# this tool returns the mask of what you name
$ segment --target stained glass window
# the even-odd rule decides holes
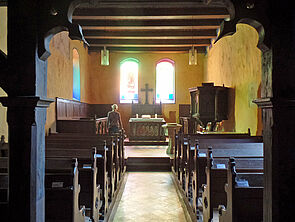
[[[162,59],[157,63],[156,68],[156,103],[175,103],[175,64],[173,60],[167,59]]]
[[[123,60],[120,64],[120,103],[133,103],[131,102],[137,103],[138,101],[138,77],[139,61],[135,59],[131,58],[130,58]]]
[[[73,99],[80,101],[80,72],[79,59],[79,55],[77,50],[75,49],[73,49]]]

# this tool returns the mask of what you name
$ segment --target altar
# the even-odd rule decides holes
[[[130,127],[130,131],[129,140],[134,140],[151,141],[165,141],[166,139],[165,135],[164,134],[164,130],[161,126],[166,123],[164,119],[165,118],[130,118],[129,123]]]

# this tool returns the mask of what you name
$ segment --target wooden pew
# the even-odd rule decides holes
[[[113,197],[116,189],[119,182],[120,174],[120,170],[118,156],[119,143],[118,142],[117,137],[111,136],[88,135],[71,133],[59,133],[55,134],[52,134],[46,138],[46,146],[55,146],[55,148],[60,147],[60,148],[64,147],[72,149],[73,148],[77,148],[79,149],[82,145],[83,147],[87,146],[99,146],[103,143],[106,143],[107,151],[107,163],[108,175],[110,179],[109,186],[110,186],[109,190],[110,194],[110,201]]]
[[[60,138],[63,140],[66,138],[74,139],[75,140],[76,138],[92,140],[96,141],[99,140],[104,141],[105,139],[107,143],[107,147],[110,148],[113,141],[113,148],[112,157],[109,156],[109,159],[112,158],[116,173],[114,171],[113,174],[118,174],[114,177],[116,180],[115,186],[116,184],[116,187],[118,183],[122,177],[123,173],[126,171],[124,153],[124,140],[125,138],[123,133],[114,134],[110,135],[92,135],[76,133],[54,133],[56,134],[51,134],[48,138],[52,139],[56,139]]]
[[[8,158],[6,157],[0,157],[0,207],[1,217],[3,220],[4,221],[8,221],[8,181]]]
[[[46,143],[46,147],[45,154],[46,157],[77,157],[84,161],[90,161],[90,157],[93,156],[92,150],[90,145],[77,142],[73,144],[63,140],[59,140],[58,142],[54,143]],[[107,153],[106,155],[107,149],[104,142],[100,144],[96,143],[96,156],[95,154],[96,162],[96,166],[92,167],[97,170],[97,179],[96,183],[99,184],[102,191],[102,199],[103,201],[100,213],[103,217],[107,212],[108,206],[110,201],[109,194],[109,183],[107,169]],[[81,165],[80,163],[81,175],[85,174],[87,175],[83,177],[86,179],[81,181],[85,183],[83,184],[86,188],[86,192],[82,187],[82,196],[88,195],[83,193],[87,193],[87,187],[89,187],[92,182],[94,183],[94,179],[90,181],[91,177],[89,177],[89,172],[87,173],[87,166],[84,170],[83,161]],[[90,208],[93,209],[100,208],[100,205],[97,201],[95,204],[96,208]],[[94,189],[93,193],[94,197],[95,200],[98,195]],[[97,215],[96,212],[92,212],[93,215]],[[89,200],[85,202],[93,203]],[[88,176],[90,180],[86,180]]]
[[[206,180],[206,184],[203,184],[203,193],[202,197],[203,209],[203,221],[210,222],[213,218],[213,208],[217,208],[219,204],[226,205],[226,194],[224,190],[224,186],[227,181],[227,176],[228,160],[232,153],[228,153],[228,157],[213,157],[212,148],[209,148],[207,155]],[[235,157],[236,164],[236,168],[237,172],[250,172],[263,173],[263,157],[248,157]]]
[[[85,207],[80,208],[79,203],[79,194],[80,192],[79,177],[78,163],[77,159],[67,158],[46,158],[45,161],[46,174],[45,175],[45,218],[46,222],[66,221],[81,222],[85,222]]]
[[[224,144],[220,144],[220,148],[217,144],[212,150],[214,157],[226,157],[231,156],[246,157],[263,157],[263,144],[258,143],[254,144],[250,143],[228,143]],[[205,171],[207,163],[207,149],[201,149],[197,146],[195,150],[194,161],[195,166],[193,174],[193,201],[197,201],[200,195],[199,194],[201,190],[203,184],[206,184],[206,171]],[[193,207],[197,207],[196,203]]]
[[[219,213],[219,222],[259,222],[263,221],[263,173],[237,173],[235,160],[234,158],[230,158],[228,166],[227,175],[227,184],[225,185],[225,189],[227,196],[226,208],[223,204],[218,207]]]
[[[3,134],[1,137],[0,144],[0,157],[8,157],[8,153],[9,147],[8,143],[5,142],[5,138]]]
[[[97,154],[96,148],[93,148],[92,152],[86,151],[88,152],[75,152],[78,150],[66,150],[66,152],[61,153],[60,150],[56,150],[52,149],[46,150],[45,154],[46,158],[68,158],[77,157],[79,161],[78,167],[79,173],[79,179],[81,188],[79,202],[80,205],[84,205],[86,208],[86,212],[93,221],[98,222],[100,214],[99,212],[102,206],[101,195],[101,188],[104,184],[100,185],[99,182],[100,182],[97,177],[98,175],[98,168],[103,168],[103,157],[101,154]]]
[[[189,200],[193,206],[193,210],[197,213],[197,205],[199,194],[202,184],[206,184],[205,173],[207,148],[210,144],[220,157],[225,152],[231,151],[234,156],[262,156],[263,150],[262,137],[256,136],[249,136],[249,134],[185,134],[179,133],[176,139],[174,163],[174,167],[173,171],[176,175],[180,184],[183,188]],[[243,150],[243,154],[239,153]],[[226,149],[228,151],[222,151]]]

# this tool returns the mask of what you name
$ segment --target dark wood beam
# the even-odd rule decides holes
[[[218,19],[200,19],[196,20],[73,20],[73,22],[82,26],[83,27],[88,27],[88,29],[91,29],[91,27],[103,27],[124,26],[132,26],[136,27],[138,26],[142,27],[149,26],[147,27],[170,26],[185,26],[183,27],[192,26],[211,26],[213,27],[220,26],[222,20]]]
[[[8,0],[0,0],[0,6],[8,6]]]
[[[87,16],[81,15],[83,16],[77,15],[72,17],[73,20],[165,20],[176,20],[174,19],[182,20],[201,19],[224,19],[229,18],[229,14],[227,13],[225,14],[218,14],[214,15],[210,14],[204,15],[174,15],[164,16],[166,15],[152,16],[147,15],[139,16],[124,16],[108,15],[110,16],[92,15]]]
[[[210,29],[206,30],[173,30],[173,32],[172,32],[168,30],[138,31],[132,31],[128,30],[120,31],[96,30],[84,30],[83,33],[85,38],[90,39],[143,39],[147,38],[154,39],[185,39],[189,38],[202,39],[216,38],[217,35],[216,30]]]
[[[100,30],[119,31],[132,30],[143,31],[147,31],[152,30],[150,31],[159,30],[172,30],[195,30],[212,29],[216,30],[216,29],[220,28],[220,25],[214,24],[210,25],[205,25],[187,26],[183,26],[185,25],[179,26],[82,26],[82,29],[85,30]]]
[[[212,42],[208,39],[162,39],[164,40],[159,39],[153,40],[155,39],[87,39],[87,42],[91,45],[89,46],[98,45],[146,45],[146,47],[148,47],[152,45],[205,45],[209,46]]]
[[[192,5],[189,7],[185,7],[181,4],[176,7],[171,8],[167,7],[157,8],[158,7],[142,8],[138,7],[138,8],[132,7],[134,8],[126,8],[119,5],[113,8],[109,7],[93,8],[78,8],[74,11],[73,18],[78,18],[75,16],[119,16],[123,17],[130,16],[184,16],[194,16],[198,15],[199,16],[203,15],[204,16],[213,15],[217,16],[226,15],[230,15],[225,7],[195,7]]]
[[[192,5],[202,7],[206,7],[210,2],[210,6],[215,7],[219,7],[224,5],[224,4],[223,0],[169,0],[120,0],[95,0],[97,1],[92,1],[91,4],[83,4],[83,7],[95,7],[104,6],[114,7],[119,5],[126,5],[126,7],[131,4],[132,4],[133,8],[135,6],[145,6],[145,7],[150,5],[163,6],[173,6],[181,4],[181,5],[185,4],[186,5]]]
[[[182,47],[191,48],[192,46],[192,44],[158,44],[91,44],[90,47],[105,47],[103,46],[110,47],[116,47],[125,48],[129,48],[133,47],[134,48],[138,47],[143,48],[148,48],[152,47],[157,48],[169,48],[174,47],[172,48],[178,47]],[[208,44],[202,43],[200,44],[193,44],[195,46],[201,46],[205,47],[210,45]]]
[[[108,47],[107,49],[111,51],[111,52],[138,53],[188,53],[189,49],[191,49],[191,47]],[[101,52],[99,51],[103,49],[103,47],[96,46],[92,46],[90,47],[89,48],[89,52]],[[197,49],[198,53],[205,53],[206,51],[206,46],[197,46],[199,47],[194,47]]]

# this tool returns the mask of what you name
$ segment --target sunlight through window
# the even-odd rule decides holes
[[[138,77],[139,61],[135,59],[131,58],[129,58],[122,61],[120,67],[120,103],[130,103],[135,102],[133,103],[138,103]]]
[[[156,103],[175,103],[175,65],[173,60],[167,59],[162,59],[157,63],[156,70]]]
[[[77,50],[75,49],[73,49],[73,99],[80,101],[80,72],[79,59],[79,55]]]

